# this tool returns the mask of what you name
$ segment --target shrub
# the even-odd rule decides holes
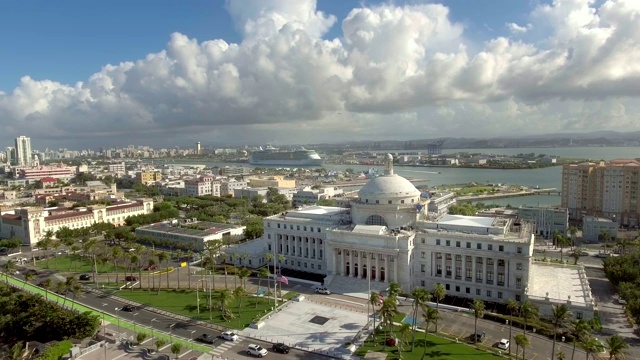
[[[50,345],[46,347],[42,354],[37,357],[38,360],[57,360],[61,357],[68,354],[72,347],[72,343],[68,340],[66,340]]]

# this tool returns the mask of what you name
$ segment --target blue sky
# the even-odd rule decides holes
[[[21,77],[27,75],[37,80],[47,79],[69,84],[85,80],[104,65],[140,59],[150,53],[158,52],[165,47],[171,33],[179,32],[202,41],[218,38],[237,43],[242,39],[225,7],[225,1],[219,0],[178,1],[158,0],[125,1],[121,0],[99,1],[73,0],[55,1],[43,0],[0,1],[0,39],[4,50],[0,58],[0,90],[7,92],[17,86]],[[526,23],[528,12],[540,1],[522,0],[449,0],[437,2],[450,7],[450,19],[465,24],[467,37],[481,41],[506,32],[505,22]],[[337,17],[338,21],[324,38],[341,37],[340,21],[354,8],[361,4],[374,5],[381,1],[319,0],[318,9]],[[423,3],[418,1],[394,1],[395,5]]]

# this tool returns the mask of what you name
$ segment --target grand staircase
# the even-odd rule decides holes
[[[369,283],[371,290],[379,293],[385,291],[388,287],[388,283],[386,283],[375,281],[370,281],[366,279],[346,277],[337,275],[329,275],[324,280],[324,284],[331,292],[360,298],[364,299],[368,299]]]

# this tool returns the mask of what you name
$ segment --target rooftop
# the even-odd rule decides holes
[[[548,297],[550,301],[563,302],[567,301],[570,297],[571,303],[587,305],[592,303],[591,292],[587,278],[582,267],[551,265],[538,262],[534,262],[531,266],[530,278],[528,286],[527,297],[544,298]]]
[[[437,223],[444,225],[468,226],[471,227],[489,227],[496,226],[497,219],[490,217],[467,216],[459,215],[449,215],[447,214],[440,218]]]
[[[238,226],[230,224],[207,222],[196,222],[187,224],[183,224],[168,222],[162,222],[140,227],[139,229],[143,230],[177,234],[181,235],[199,237],[204,237],[215,234],[224,232],[231,229],[237,228]]]

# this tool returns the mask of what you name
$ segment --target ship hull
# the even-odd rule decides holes
[[[316,159],[308,158],[310,159],[292,160],[274,160],[264,159],[256,160],[258,159],[249,158],[249,163],[253,165],[272,165],[295,166],[318,166],[322,165],[322,159]]]

